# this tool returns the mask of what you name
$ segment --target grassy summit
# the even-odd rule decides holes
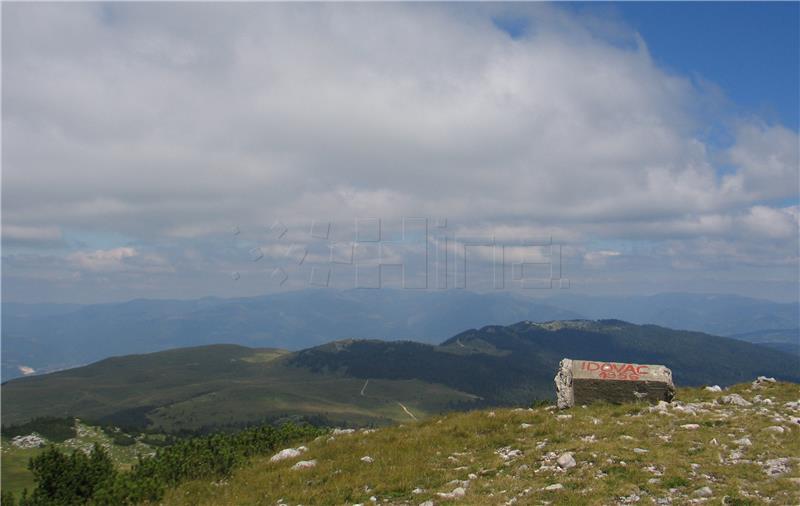
[[[297,457],[271,463],[269,456],[256,458],[224,480],[190,481],[167,493],[163,504],[291,504],[400,504],[528,504],[609,504],[613,503],[678,504],[705,502],[712,504],[799,504],[800,496],[800,384],[780,383],[755,387],[747,382],[718,393],[699,388],[679,389],[675,403],[661,409],[644,404],[613,405],[597,404],[561,412],[548,407],[456,413],[378,430],[328,435],[306,443],[308,450]],[[721,402],[724,395],[739,394],[751,405],[741,406]],[[317,461],[314,467],[296,470],[291,468],[300,461]],[[569,467],[569,457],[558,458],[571,452],[576,465]]]

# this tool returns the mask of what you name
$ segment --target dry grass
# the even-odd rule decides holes
[[[697,389],[680,389],[678,403],[694,405],[697,414],[686,413],[672,407],[667,415],[649,411],[646,405],[596,405],[559,412],[545,408],[485,411],[454,414],[368,432],[320,438],[307,444],[309,450],[300,459],[319,462],[313,469],[294,471],[289,469],[298,459],[273,463],[267,458],[256,459],[223,482],[195,481],[168,492],[164,504],[308,505],[369,504],[372,496],[379,503],[417,505],[429,499],[436,504],[614,504],[639,499],[640,504],[689,504],[697,501],[712,504],[800,504],[800,424],[792,420],[800,411],[784,404],[800,399],[800,385],[783,383],[753,389],[748,383],[718,394]],[[757,395],[772,400],[772,404],[754,403],[750,408],[717,404],[716,399],[735,391],[750,401]],[[768,460],[788,457],[788,473],[770,477],[763,466]],[[553,457],[571,451],[578,465],[563,472]],[[457,500],[444,499],[436,494],[453,491],[463,485],[467,495]],[[522,454],[504,461],[497,451],[505,446]],[[713,494],[708,498],[695,495],[698,489],[708,486]],[[564,485],[559,491],[542,490],[552,484]],[[744,437],[751,439],[750,447],[734,442]],[[767,430],[772,426],[783,426],[783,434]],[[700,425],[697,429],[680,428],[689,423]],[[361,462],[363,456],[373,457],[374,463]]]

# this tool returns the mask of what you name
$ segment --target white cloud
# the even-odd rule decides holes
[[[749,209],[748,213],[741,218],[741,222],[747,231],[757,237],[764,237],[774,239],[784,239],[793,240],[797,238],[800,221],[798,218],[798,206],[793,206],[781,209],[777,209],[764,206],[755,206]]]
[[[728,156],[731,163],[741,169],[735,174],[725,179],[724,187],[733,193],[741,192],[750,200],[760,200],[792,197],[796,197],[800,189],[800,142],[797,133],[780,126],[768,126],[749,123],[739,126],[736,137],[736,144],[729,149]]]
[[[9,4],[4,10],[4,128],[3,220],[20,230],[71,229],[120,234],[152,245],[166,241],[189,241],[229,231],[231,226],[266,227],[278,218],[292,226],[315,219],[416,216],[445,217],[466,231],[493,230],[505,238],[525,231],[573,243],[600,237],[675,241],[714,238],[744,249],[756,237],[773,238],[781,249],[763,255],[791,256],[798,229],[774,201],[798,196],[798,133],[754,119],[737,124],[734,144],[723,154],[730,173],[720,176],[716,148],[697,135],[709,120],[701,116],[708,86],[660,69],[637,34],[626,26],[576,16],[551,5],[476,6],[467,10],[448,5],[396,4],[89,4]],[[144,257],[132,247],[73,252],[72,262],[87,269],[112,271],[129,267]],[[501,11],[531,18],[531,36],[513,40],[491,22],[491,14]],[[587,252],[583,260],[592,265],[608,260],[607,252]]]
[[[62,239],[62,235],[61,230],[57,227],[32,227],[26,226],[4,225],[2,228],[2,234],[3,240],[29,242],[50,242]]]
[[[120,247],[106,250],[82,251],[74,252],[67,256],[68,262],[81,269],[92,272],[147,272],[151,273],[172,271],[172,268],[166,260],[159,255],[151,253],[142,253],[134,248],[128,247]]]
[[[77,266],[92,271],[111,271],[124,270],[126,267],[125,260],[136,256],[139,254],[134,248],[122,247],[108,250],[99,250],[87,252],[76,252],[69,255],[67,259]]]
[[[585,253],[583,257],[584,262],[591,267],[595,267],[604,266],[610,258],[618,257],[622,253],[618,251],[608,250],[599,250],[597,251],[590,251]]]

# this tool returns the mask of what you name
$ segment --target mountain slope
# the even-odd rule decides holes
[[[763,374],[795,382],[800,381],[800,368],[795,358],[772,350],[736,340],[653,326],[639,326],[616,320],[599,321],[575,320],[539,324],[526,321],[508,326],[491,326],[463,332],[437,346],[407,341],[343,340],[297,352],[226,345],[189,348],[107,359],[85,367],[13,380],[3,385],[3,423],[18,423],[37,416],[69,416],[168,431],[193,430],[224,425],[238,425],[286,417],[305,417],[352,424],[381,424],[418,418],[453,409],[506,404],[522,404],[553,397],[553,376],[559,360],[564,357],[666,364],[672,368],[677,385],[730,384]]]
[[[196,431],[206,427],[233,426],[269,421],[286,417],[303,417],[325,423],[383,424],[410,419],[403,406],[421,417],[447,409],[451,404],[471,401],[474,396],[439,385],[428,384],[414,379],[399,381],[372,380],[365,386],[364,380],[337,374],[319,374],[286,364],[287,351],[272,349],[254,349],[233,345],[213,345],[107,359],[91,365],[50,374],[13,380],[3,385],[3,424],[19,423],[38,416],[75,416],[95,422],[173,432],[185,430]]]
[[[271,463],[270,456],[258,457],[222,481],[207,479],[188,482],[168,492],[163,503],[179,505],[252,504],[421,504],[427,500],[439,504],[565,504],[569,505],[646,504],[800,504],[800,440],[797,436],[800,386],[777,383],[754,389],[748,384],[735,386],[731,392],[712,393],[698,389],[678,389],[676,403],[660,410],[637,404],[611,406],[602,404],[560,412],[545,408],[485,411],[454,414],[367,433],[342,434],[305,443],[309,450],[297,457]],[[737,392],[753,404],[746,407],[720,403],[722,396]],[[563,455],[570,454],[575,465],[560,466],[557,461]],[[300,460],[316,464],[311,467],[292,469]]]

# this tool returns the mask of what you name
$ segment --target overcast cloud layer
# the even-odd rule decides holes
[[[313,219],[351,224],[355,218],[447,217],[449,228],[462,235],[521,239],[550,237],[562,244],[572,288],[622,292],[677,290],[742,293],[779,299],[796,298],[798,285],[798,133],[783,126],[730,114],[722,90],[698,76],[673,75],[658,67],[634,28],[544,5],[496,6],[413,5],[95,4],[8,4],[3,6],[3,300],[108,300],[147,296],[232,295],[270,291],[268,261],[283,254],[274,244],[295,240]],[[266,254],[262,263],[242,267],[232,242],[246,236]],[[528,27],[523,37],[511,38],[493,19],[527,19]],[[278,219],[290,230],[281,240],[266,229]],[[253,274],[231,282],[231,271]]]

